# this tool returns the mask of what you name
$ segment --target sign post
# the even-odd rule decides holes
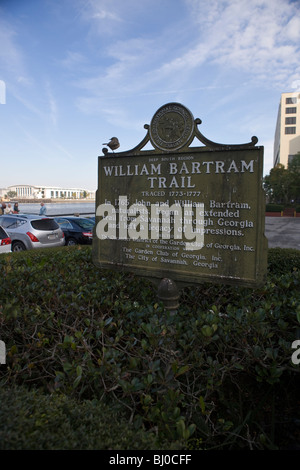
[[[265,200],[262,184],[263,166],[263,147],[256,146],[257,138],[253,137],[250,143],[239,145],[224,145],[213,142],[204,137],[198,129],[199,119],[194,120],[190,111],[179,103],[169,103],[158,110],[153,117],[150,125],[146,125],[147,135],[137,147],[127,152],[109,153],[105,148],[98,160],[98,188],[96,196],[96,221],[93,245],[93,262],[97,267],[131,272],[158,282],[167,278],[181,285],[209,282],[257,287],[265,281],[267,265],[267,241],[264,234]],[[154,150],[142,150],[149,141]],[[189,146],[197,138],[202,146]]]

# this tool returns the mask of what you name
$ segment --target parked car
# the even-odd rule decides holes
[[[54,218],[46,217],[30,214],[9,214],[9,215],[0,215],[0,224],[8,234],[11,239],[12,247],[13,252],[39,248],[63,246],[65,242],[64,234],[58,225]]]
[[[0,254],[2,253],[6,253],[11,251],[12,244],[11,243],[11,239],[6,231],[0,225]]]
[[[66,217],[55,217],[55,221],[57,222],[64,233],[66,242],[65,244],[69,246],[79,244],[88,245],[92,244],[93,234],[93,228],[95,224],[94,220],[87,218],[80,217],[74,216],[70,216]]]

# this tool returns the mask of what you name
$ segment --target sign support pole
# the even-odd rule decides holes
[[[166,310],[170,311],[171,315],[175,315],[179,306],[179,291],[177,286],[175,282],[168,278],[163,278],[160,283],[158,287],[157,296],[159,300],[163,302],[165,309]]]

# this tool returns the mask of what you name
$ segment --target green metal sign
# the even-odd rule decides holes
[[[199,119],[195,120],[189,110],[178,103],[169,103],[158,110],[153,117],[146,136],[139,146],[127,152],[109,153],[104,148],[104,155],[98,158],[98,188],[96,198],[96,221],[93,245],[93,261],[97,267],[129,271],[141,276],[159,279],[168,278],[183,284],[213,282],[257,286],[263,283],[266,275],[267,257],[267,243],[264,233],[265,203],[262,185],[263,161],[263,147],[256,147],[257,138],[252,138],[251,143],[240,145],[223,145],[209,141],[198,131]],[[197,147],[189,145],[196,138],[205,145]],[[149,141],[154,150],[141,150]]]

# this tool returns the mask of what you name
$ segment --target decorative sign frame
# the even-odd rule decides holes
[[[103,148],[103,156],[98,157],[98,189],[96,195],[96,221],[93,240],[93,262],[98,267],[131,272],[157,281],[166,278],[184,285],[207,282],[220,283],[255,287],[265,283],[267,267],[267,241],[264,234],[265,214],[265,196],[262,186],[263,164],[263,147],[256,146],[257,138],[253,136],[251,142],[240,145],[225,145],[213,142],[204,137],[199,130],[200,119],[194,119],[192,113],[180,103],[170,103],[161,107],[154,115],[149,125],[144,125],[148,133],[138,146],[129,151],[113,153]],[[190,146],[197,138],[204,146]],[[142,150],[149,142],[154,150]]]

